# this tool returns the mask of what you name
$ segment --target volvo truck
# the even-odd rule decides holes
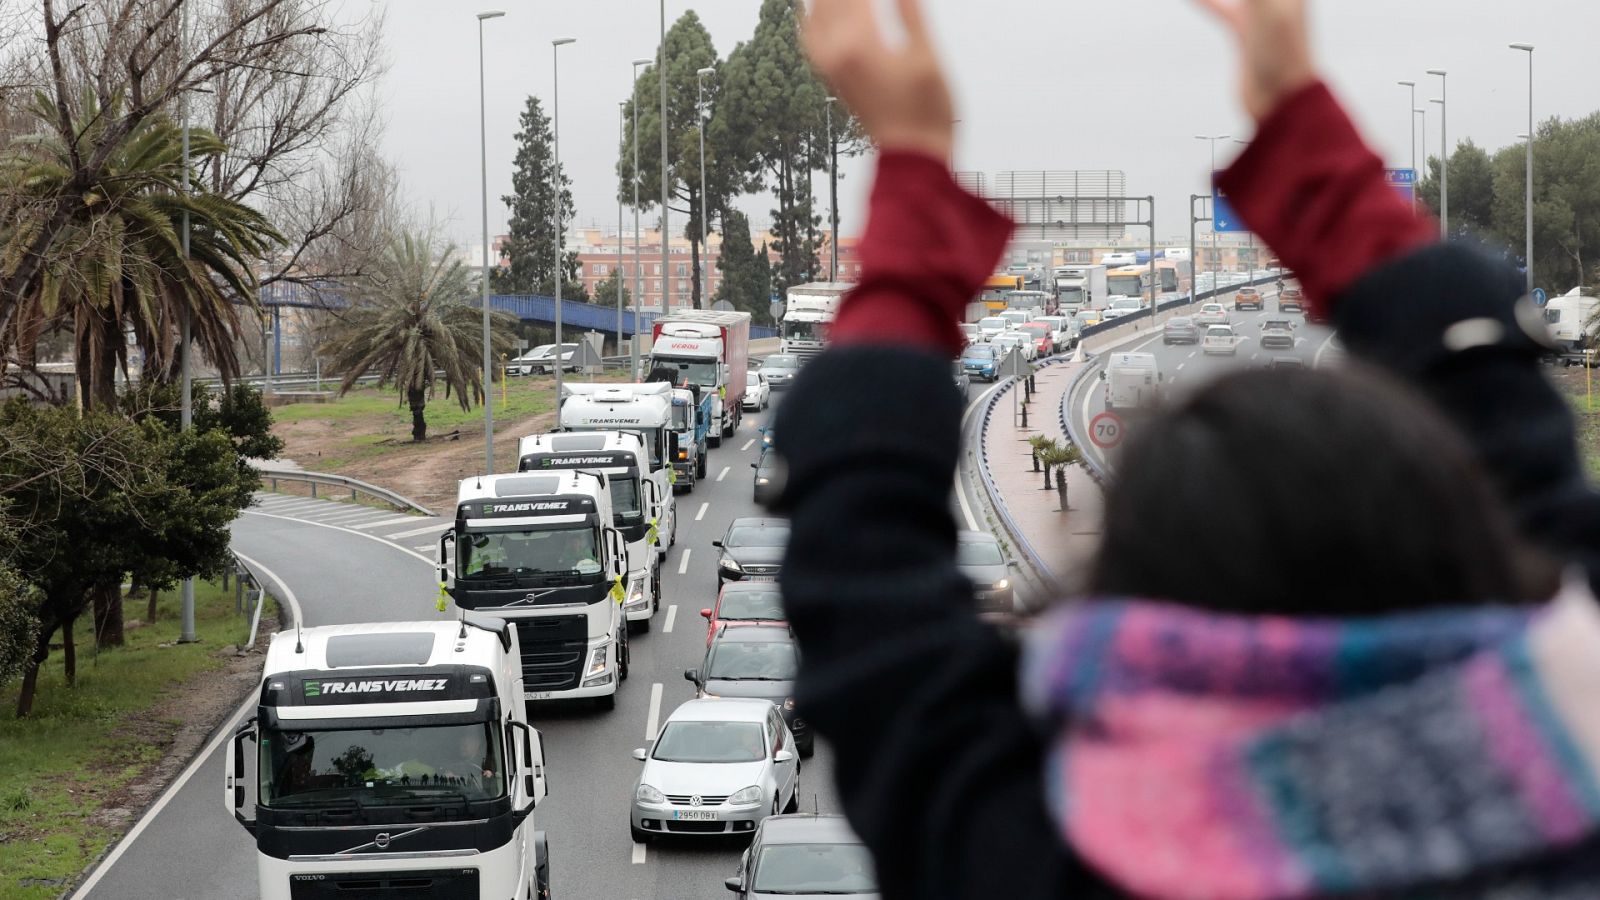
[[[614,523],[607,477],[594,471],[563,471],[543,473],[511,473],[467,478],[460,483],[453,528],[441,536],[438,548],[438,573],[441,587],[461,610],[490,613],[507,619],[518,633],[525,700],[590,700],[603,709],[614,709],[616,694],[629,669],[628,628],[622,611],[628,573],[626,540]]]
[[[558,418],[558,430],[570,432],[596,432],[621,431],[638,435],[648,453],[650,478],[656,483],[655,493],[663,499],[664,510],[656,525],[655,543],[658,556],[664,559],[676,536],[676,506],[673,491],[676,474],[671,463],[676,454],[676,437],[671,428],[671,385],[662,381],[630,385],[577,383],[564,383]]]
[[[518,630],[502,619],[466,614],[461,620],[333,626],[281,632],[272,638],[254,713],[233,733],[224,772],[226,808],[256,840],[258,896],[266,900],[333,900],[350,897],[549,897],[549,857],[544,835],[535,830],[534,812],[548,792],[541,736],[528,722]]]
[[[1107,268],[1102,265],[1066,265],[1054,269],[1054,286],[1057,299],[1057,309],[1061,314],[1071,316],[1084,309],[1095,309],[1103,307],[1109,294],[1107,287]]]
[[[689,383],[717,396],[710,432],[711,447],[720,446],[721,441],[735,433],[742,416],[741,403],[747,384],[748,350],[751,316],[748,312],[704,310],[676,310],[655,319],[654,340],[651,352],[651,371],[668,368],[678,371],[677,384]]]
[[[568,470],[597,472],[606,476],[614,525],[620,530],[627,545],[628,570],[623,605],[624,617],[635,631],[648,631],[661,599],[661,560],[655,548],[656,531],[665,505],[656,482],[650,478],[648,454],[639,436],[620,432],[594,432],[586,433],[557,433],[523,437],[519,445],[519,472],[547,472]]]
[[[782,336],[781,349],[783,353],[808,359],[821,353],[825,347],[828,329],[835,317],[841,299],[854,285],[846,283],[817,282],[791,287],[787,292],[781,331]]]

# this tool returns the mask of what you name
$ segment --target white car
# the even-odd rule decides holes
[[[1019,331],[1006,331],[989,341],[1002,357],[1009,354],[1013,348],[1019,349],[1023,359],[1031,362],[1037,357],[1033,336]]]
[[[987,342],[1008,329],[1011,324],[1005,319],[998,316],[991,316],[980,319],[977,324],[980,330],[980,340]]]
[[[1228,325],[1232,322],[1230,316],[1225,306],[1220,303],[1205,303],[1201,307],[1199,312],[1193,317],[1195,322],[1198,326],[1205,327],[1215,325]]]
[[[1136,297],[1124,296],[1111,296],[1108,305],[1103,311],[1103,320],[1108,321],[1139,313],[1144,307],[1142,300]]]
[[[553,344],[539,345],[507,363],[507,375],[530,376],[535,370],[535,363],[545,359],[554,348]]]
[[[1055,350],[1057,352],[1067,349],[1071,343],[1072,331],[1070,318],[1065,316],[1043,316],[1034,320],[1043,323],[1050,327]]]
[[[630,812],[631,839],[642,844],[660,835],[751,835],[764,818],[797,809],[799,762],[794,738],[777,706],[762,699],[695,699],[682,704],[667,717],[651,746],[634,750],[634,757],[643,762]]]
[[[1230,325],[1211,325],[1206,331],[1201,343],[1201,350],[1208,355],[1235,355],[1237,351],[1237,336]]]
[[[770,403],[770,387],[765,378],[759,371],[748,371],[747,376],[747,386],[745,394],[741,401],[741,408],[747,411],[758,411],[766,409]]]

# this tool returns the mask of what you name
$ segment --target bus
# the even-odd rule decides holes
[[[998,274],[990,277],[982,288],[980,297],[992,316],[1009,308],[1006,294],[1024,290],[1025,282],[1024,276],[1011,274]]]
[[[1111,296],[1137,297],[1146,302],[1153,300],[1151,271],[1149,266],[1125,266],[1107,271],[1107,290]]]

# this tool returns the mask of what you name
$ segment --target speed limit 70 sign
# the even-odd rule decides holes
[[[1115,413],[1108,411],[1097,415],[1089,422],[1090,440],[1095,446],[1103,450],[1108,450],[1117,447],[1123,441],[1125,434],[1124,422]]]

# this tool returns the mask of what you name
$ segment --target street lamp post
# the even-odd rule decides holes
[[[1211,227],[1213,291],[1218,288],[1218,276],[1220,268],[1220,258],[1217,244],[1215,184],[1212,183],[1212,214]],[[1231,139],[1231,135],[1210,136],[1196,135],[1195,139],[1209,142],[1211,153],[1211,164],[1209,177],[1214,183],[1216,168],[1216,160],[1215,147],[1217,141]]]
[[[1420,117],[1420,126],[1421,142],[1424,154],[1426,154],[1427,138],[1426,115],[1428,110],[1424,107],[1420,107],[1413,110],[1414,116]],[[1413,197],[1415,197],[1415,185],[1413,185]]]
[[[1414,174],[1416,170],[1416,120],[1415,116],[1416,104],[1416,82],[1407,80],[1397,82],[1398,85],[1408,87],[1410,91],[1410,108],[1413,112],[1411,117],[1408,121],[1410,132],[1411,162],[1411,168]],[[1415,209],[1415,195],[1413,191],[1413,209]]]
[[[662,312],[670,312],[671,277],[670,262],[669,219],[670,215],[669,200],[670,183],[669,179],[668,102],[667,77],[665,0],[660,0],[659,9],[660,47],[659,51],[658,74],[660,113],[661,214],[662,268]]]
[[[633,200],[634,222],[634,280],[635,284],[633,316],[634,333],[631,343],[630,377],[635,379],[639,378],[639,316],[643,298],[642,259],[640,241],[639,158],[638,105],[637,83],[639,66],[651,64],[651,59],[636,59],[632,61],[634,90],[633,115]]]
[[[494,474],[494,438],[493,407],[490,397],[493,370],[489,300],[490,260],[490,246],[487,217],[486,109],[485,100],[484,53],[484,21],[506,15],[502,10],[489,10],[477,14],[479,26],[480,96],[480,142],[482,237],[482,270],[480,282],[480,297],[482,328],[482,377],[485,437],[485,474]]]
[[[1247,233],[1248,241],[1248,267],[1247,284],[1254,285],[1254,264],[1256,260],[1256,255],[1253,230]],[[1248,146],[1249,141],[1234,140],[1233,143],[1241,145]]]
[[[838,239],[837,174],[837,156],[832,121],[832,109],[838,98],[829,95],[825,102],[829,159],[830,203],[830,283],[836,283],[838,279]]]
[[[623,231],[624,215],[622,195],[619,189],[618,202],[618,217],[617,254],[615,277],[617,283],[616,298],[616,352],[620,357],[623,337],[624,251],[624,236]],[[627,101],[619,102],[619,153],[626,138],[627,110]]]
[[[705,145],[705,118],[704,79],[715,74],[715,69],[711,67],[697,69],[698,98],[696,114],[699,137],[700,168],[701,220],[701,295],[706,308],[710,308],[710,278],[708,261],[709,251],[708,189],[706,178]]]
[[[1447,72],[1441,69],[1428,70],[1427,74],[1441,78],[1441,98],[1430,101],[1438,104],[1440,108],[1441,136],[1440,185],[1441,236],[1448,241],[1449,235],[1448,170],[1449,162],[1447,103],[1448,99]]]
[[[555,307],[554,338],[555,342],[554,359],[556,398],[558,408],[561,401],[564,372],[564,354],[562,327],[562,279],[564,263],[564,231],[562,193],[562,176],[560,160],[559,123],[559,48],[565,45],[575,43],[575,38],[560,38],[552,41],[553,53],[552,127],[554,199],[554,223],[556,250],[555,264]]]
[[[189,304],[185,302],[181,322],[181,382],[180,429],[186,431],[192,427],[192,315]],[[194,581],[192,577],[182,581],[180,606],[181,616],[179,643],[196,643]],[[183,91],[181,98],[182,136],[182,189],[187,202],[190,192],[190,135],[188,91]],[[187,264],[190,254],[191,230],[190,215],[186,204],[182,217],[182,253]],[[180,59],[187,59],[187,3],[180,8]]]
[[[1534,143],[1535,136],[1533,102],[1533,62],[1534,46],[1526,43],[1510,44],[1511,49],[1522,51],[1528,54],[1529,73],[1528,78],[1529,95],[1528,114],[1528,127],[1526,149],[1525,223],[1526,235],[1525,261],[1526,265],[1526,287],[1530,294],[1533,290],[1535,285],[1533,250],[1533,193]]]

